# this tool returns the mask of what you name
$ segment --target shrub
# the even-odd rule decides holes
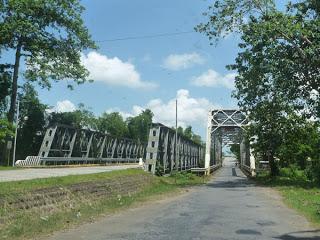
[[[317,183],[320,184],[320,161],[314,161],[306,168],[305,173],[308,179]]]

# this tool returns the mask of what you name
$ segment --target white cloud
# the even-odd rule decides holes
[[[142,106],[134,105],[130,113],[126,113],[122,112],[117,109],[116,110],[120,112],[122,116],[135,116],[142,112],[145,109],[150,109],[154,114],[154,122],[159,122],[168,126],[175,126],[175,111],[176,99],[178,100],[178,125],[184,127],[188,125],[197,126],[201,125],[202,127],[206,126],[207,120],[207,116],[209,109],[216,108],[220,108],[215,105],[205,98],[195,98],[191,97],[189,91],[185,89],[181,89],[177,91],[176,98],[170,99],[166,102],[160,99],[153,99],[149,101],[146,105]]]
[[[69,100],[61,100],[63,101],[58,101],[56,104],[56,106],[50,109],[48,109],[48,112],[60,112],[58,113],[65,112],[71,112],[76,110],[76,106]]]
[[[234,73],[229,73],[225,75],[222,75],[215,71],[215,70],[210,69],[206,72],[197,77],[194,77],[191,82],[192,84],[193,85],[201,87],[223,87],[231,89],[235,88],[234,87],[234,81],[237,74],[233,72]]]
[[[204,58],[197,53],[193,52],[195,53],[177,54],[172,54],[166,57],[163,64],[163,67],[167,69],[176,71],[189,68],[195,65],[203,64],[205,62]]]
[[[135,116],[134,114],[122,111],[118,108],[110,108],[105,111],[106,113],[119,112],[119,113],[123,118],[124,119],[128,119],[126,118]]]
[[[125,62],[118,58],[119,57],[109,58],[108,56],[100,54],[94,51],[90,51],[87,55],[81,55],[81,61],[83,65],[87,68],[90,73],[90,78],[95,81],[99,81],[105,83],[109,85],[120,86],[132,88],[147,89],[155,88],[157,85],[151,82],[142,81],[139,73],[133,64],[129,62]]]

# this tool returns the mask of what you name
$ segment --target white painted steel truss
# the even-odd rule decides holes
[[[208,117],[207,138],[206,145],[205,168],[209,169],[213,166],[222,165],[222,146],[229,144],[240,144],[240,150],[241,158],[240,165],[247,169],[249,168],[250,174],[254,174],[255,165],[253,157],[250,153],[250,144],[246,142],[243,136],[244,127],[248,124],[248,120],[246,115],[242,111],[235,109],[217,109],[209,111]]]

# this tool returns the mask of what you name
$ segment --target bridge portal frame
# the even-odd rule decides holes
[[[215,109],[209,111],[208,115],[207,128],[206,144],[205,161],[205,168],[208,175],[213,167],[222,166],[222,151],[223,143],[227,143],[226,144],[238,142],[240,146],[240,167],[251,176],[255,176],[255,160],[250,147],[250,143],[248,142],[241,136],[243,131],[245,131],[244,126],[248,125],[248,119],[244,113],[237,109]],[[235,139],[236,136],[240,139]]]

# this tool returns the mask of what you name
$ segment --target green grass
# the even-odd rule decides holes
[[[296,209],[300,213],[305,216],[308,220],[319,227],[320,225],[320,187],[313,183],[307,180],[302,174],[295,177],[280,176],[272,178],[267,175],[267,173],[263,173],[257,176],[256,180],[258,184],[275,188],[280,192],[283,197],[286,204],[290,207]]]
[[[116,171],[99,173],[80,175],[72,175],[60,177],[54,177],[37,179],[17,181],[7,182],[1,182],[0,187],[0,194],[8,194],[20,192],[26,192],[30,190],[45,188],[54,187],[58,187],[56,186],[62,187],[82,182],[95,181],[106,180],[106,179],[124,175],[130,175],[141,174],[141,170],[137,169],[130,169],[126,170],[120,170]]]
[[[152,177],[147,186],[143,187],[138,193],[127,196],[122,196],[116,195],[106,199],[93,199],[89,197],[83,196],[83,200],[74,208],[66,207],[61,209],[57,208],[52,212],[45,209],[40,209],[35,211],[17,210],[9,213],[15,216],[3,226],[0,225],[0,239],[28,239],[41,234],[47,234],[57,230],[63,229],[86,222],[90,222],[97,218],[129,207],[135,204],[142,204],[152,198],[168,194],[178,194],[181,189],[187,186],[202,184],[208,179],[190,174],[179,174],[168,177]],[[104,173],[70,176],[42,179],[29,180],[16,182],[6,182],[0,184],[0,199],[17,195],[44,188],[57,187],[66,187],[70,185],[82,182],[100,181],[135,175],[149,174],[137,169],[124,170]],[[7,213],[0,210],[0,216]]]
[[[23,168],[14,167],[10,166],[0,166],[0,171],[5,170],[18,170]]]

